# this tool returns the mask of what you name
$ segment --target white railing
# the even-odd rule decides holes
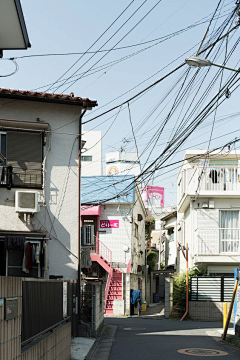
[[[190,169],[186,169],[182,171],[181,175],[178,179],[178,203],[180,203],[183,197],[187,194],[195,194],[196,192],[207,191],[212,193],[217,192],[223,194],[230,191],[240,191],[240,167],[234,166],[229,166],[221,167],[222,166],[203,167],[197,166]]]
[[[240,229],[236,228],[217,228],[215,229],[198,229],[196,232],[196,237],[194,242],[195,244],[195,250],[194,248],[195,255],[213,255],[235,253],[233,254],[240,253]]]
[[[207,167],[204,169],[198,168],[199,175],[202,173],[200,184],[200,190],[221,191],[236,191],[240,190],[240,169],[236,166],[219,167]]]

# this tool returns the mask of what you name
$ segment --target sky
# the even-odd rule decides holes
[[[0,78],[2,88],[46,91],[60,93],[74,92],[75,96],[87,97],[98,102],[98,109],[87,113],[83,120],[86,121],[131,97],[182,63],[185,58],[195,54],[207,28],[212,15],[220,0],[178,0],[167,1],[147,0],[97,1],[85,2],[77,0],[64,1],[60,0],[42,1],[22,0],[22,7],[32,48],[27,50],[15,51],[4,51],[4,58],[15,57],[20,70],[14,75]],[[188,106],[194,106],[205,93],[217,72],[217,68],[205,69],[200,70],[199,76],[175,113],[171,116],[157,142],[146,149],[150,140],[154,139],[159,127],[166,118],[180,91],[195,73],[196,69],[189,69],[190,73],[183,84],[188,69],[186,65],[140,97],[136,101],[130,102],[130,111],[134,134],[133,137],[128,107],[122,107],[83,126],[85,130],[101,130],[103,137],[103,161],[106,152],[119,150],[122,146],[126,151],[136,151],[135,138],[143,169],[160,155],[170,138],[178,128],[184,113]],[[238,96],[240,89],[234,92],[223,104],[200,125],[176,152],[172,152],[167,164],[179,161],[183,158],[186,149],[207,149],[210,136],[212,130],[210,149],[220,146],[240,135]],[[165,188],[165,205],[176,205],[177,173],[179,169],[179,163],[155,172],[155,178],[149,179],[149,185],[161,186]],[[221,47],[216,54],[211,53],[209,57],[219,63],[223,62],[240,35],[238,28],[234,33],[221,43]],[[212,22],[209,32],[209,37],[222,24],[228,14],[234,9],[235,1],[222,0],[218,8],[221,18]],[[94,54],[36,57],[22,58],[22,56],[73,52],[78,53],[85,51],[106,31],[90,50],[108,49],[131,46],[127,48]],[[199,108],[199,112],[218,91],[221,84],[232,74],[228,70],[224,70],[223,75],[218,78]],[[133,45],[160,38],[202,21],[206,21],[158,44],[160,40],[135,46]],[[60,79],[66,79],[75,73],[82,73],[84,77],[79,76],[71,79],[80,79],[74,83],[67,84],[57,83],[51,87],[78,59],[78,63]],[[0,74],[5,75],[14,71],[14,64],[6,60],[0,60]],[[226,65],[236,67],[239,60],[238,46]],[[92,70],[104,64],[114,62],[126,56],[130,57],[107,68]],[[197,90],[202,78],[204,84]],[[194,115],[189,117],[189,122],[193,119]],[[117,21],[108,29],[114,20]],[[127,6],[126,11],[119,17]]]

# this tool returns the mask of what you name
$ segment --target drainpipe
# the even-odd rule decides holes
[[[86,108],[81,114],[79,118],[79,123],[78,144],[78,289],[77,293],[78,295],[78,323],[80,323],[80,307],[81,303],[80,298],[80,292],[81,288],[80,284],[81,278],[81,158],[82,140],[81,142],[82,134],[82,118],[86,112]]]

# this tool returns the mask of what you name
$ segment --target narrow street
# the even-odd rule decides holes
[[[240,351],[235,348],[229,346],[218,342],[213,337],[219,335],[218,330],[221,326],[221,323],[211,322],[199,322],[189,321],[181,322],[177,320],[171,320],[148,318],[105,318],[106,324],[117,326],[117,330],[109,358],[109,360],[131,360],[136,359],[141,360],[152,359],[150,360],[160,359],[167,360],[190,359],[193,355],[195,360],[204,357],[204,359],[213,359],[213,358],[237,360],[240,356]],[[183,353],[177,352],[181,349]],[[193,349],[185,351],[183,349]]]

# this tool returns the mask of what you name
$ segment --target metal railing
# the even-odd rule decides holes
[[[97,254],[106,260],[110,263],[112,263],[112,251],[96,237],[96,247],[95,249],[91,249],[91,253],[94,254],[94,253]]]
[[[195,253],[197,255],[213,255],[233,253],[240,253],[240,229],[236,228],[217,228],[215,229],[198,229],[196,234],[197,234]]]
[[[5,186],[8,188],[15,187],[34,188],[41,188],[42,186],[42,180],[43,176],[42,174],[42,170],[22,170],[22,172],[17,171],[11,166],[0,166],[0,184],[3,188]]]
[[[110,268],[110,272],[109,272],[107,281],[105,289],[105,312],[107,308],[107,304],[109,291],[110,286],[113,275],[113,268]]]

